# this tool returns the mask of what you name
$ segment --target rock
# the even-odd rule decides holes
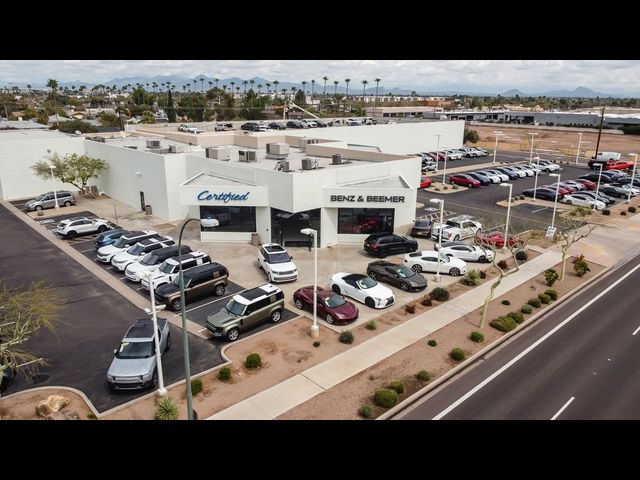
[[[80,420],[78,413],[74,411],[65,410],[59,411],[48,414],[45,418],[45,420]]]
[[[37,415],[44,417],[51,413],[58,412],[69,404],[70,400],[66,397],[58,395],[51,395],[45,400],[39,402],[35,409]]]

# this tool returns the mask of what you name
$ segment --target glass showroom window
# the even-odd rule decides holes
[[[360,208],[340,208],[338,212],[338,234],[367,234],[379,232],[392,232],[394,224],[394,209]]]
[[[200,218],[209,218],[218,220],[219,226],[211,228],[200,227],[202,231],[235,232],[256,232],[256,218],[255,207],[216,206],[200,206]]]

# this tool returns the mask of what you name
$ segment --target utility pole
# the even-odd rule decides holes
[[[601,135],[603,124],[605,108],[603,105],[601,116],[599,130],[597,142],[595,154],[596,159],[598,154],[599,150],[599,146],[601,137]]]

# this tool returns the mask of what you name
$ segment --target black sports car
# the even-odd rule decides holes
[[[399,288],[404,291],[419,291],[424,290],[427,286],[427,281],[422,275],[403,265],[397,264],[382,260],[378,260],[368,264],[367,273],[370,277],[378,281],[384,282]]]

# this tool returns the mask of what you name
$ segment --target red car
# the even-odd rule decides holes
[[[357,319],[359,314],[358,308],[351,302],[346,300],[342,295],[337,294],[332,291],[317,287],[317,315],[325,320],[328,324],[345,324],[353,321]],[[306,286],[300,288],[294,292],[293,298],[297,309],[313,311],[313,286]]]
[[[634,162],[622,161],[615,161],[611,162],[607,162],[604,167],[604,170],[620,170],[629,169],[633,168],[634,164]]]
[[[433,181],[431,178],[425,177],[421,179],[421,180],[419,188],[425,188],[430,187]]]
[[[458,174],[449,176],[449,183],[472,188],[480,187],[481,183],[476,179],[468,175],[464,174]]]
[[[595,190],[597,185],[595,183],[588,180],[578,178],[575,181],[582,184],[589,190]]]
[[[504,233],[495,231],[497,232],[483,233],[478,233],[475,238],[477,243],[488,245],[492,245],[498,248],[503,248],[505,245],[505,240]],[[513,236],[509,234],[508,245],[511,246],[516,245],[519,241]]]

